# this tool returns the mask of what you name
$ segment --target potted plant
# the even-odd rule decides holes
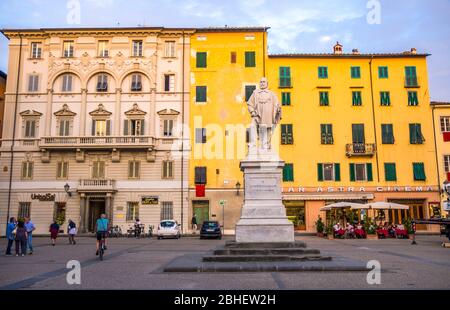
[[[409,239],[413,239],[413,236],[415,233],[412,227],[412,222],[411,218],[406,218],[404,219],[403,219],[402,223],[404,226],[406,231],[407,231]]]
[[[318,219],[315,223],[317,233],[317,237],[323,237],[324,235],[324,226],[325,226],[319,214]]]
[[[364,218],[364,228],[367,234],[367,239],[377,239],[376,229],[374,224],[370,218],[366,216]]]
[[[332,239],[334,239],[334,230],[333,226],[334,226],[332,222],[329,222],[329,223],[326,228],[327,238],[331,240]]]

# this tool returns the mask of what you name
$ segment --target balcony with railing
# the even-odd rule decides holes
[[[357,143],[353,143],[351,144],[347,144],[346,147],[346,156],[350,157],[355,156],[370,156],[370,157],[374,155],[376,151],[376,145],[374,144]]]
[[[41,140],[39,145],[41,149],[114,149],[140,149],[153,148],[155,145],[155,138],[148,136],[86,136],[82,137],[60,136],[55,137],[43,137]]]
[[[115,180],[107,179],[83,179],[79,181],[79,184],[77,190],[79,192],[112,192],[116,191],[115,186]]]
[[[415,76],[407,76],[404,78],[404,82],[405,88],[420,88],[420,81],[419,77]]]

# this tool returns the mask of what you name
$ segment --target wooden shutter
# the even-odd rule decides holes
[[[140,121],[140,135],[144,135],[145,131],[145,120],[143,119],[141,120]]]
[[[196,57],[196,67],[199,68],[206,68],[207,66],[207,53],[205,52],[197,52]]]
[[[106,136],[110,136],[111,134],[111,122],[110,120],[106,120]]]
[[[206,184],[207,181],[206,176],[206,167],[195,167],[195,183],[198,184]]]
[[[366,165],[367,175],[367,180],[369,181],[373,181],[373,180],[372,164],[371,163],[367,163]]]
[[[124,122],[123,128],[123,132],[124,136],[128,136],[129,134],[129,120],[125,119]]]
[[[30,138],[32,138],[36,137],[36,122],[37,121],[33,120],[31,121],[30,122]]]
[[[354,182],[356,180],[355,175],[355,164],[351,163],[349,166],[350,169],[349,173],[350,171],[350,181]]]
[[[248,101],[252,95],[255,90],[256,90],[256,86],[252,85],[249,85],[245,86],[245,101],[248,102]]]
[[[317,165],[318,181],[323,181],[324,177],[323,176],[323,165],[322,163],[318,163]]]
[[[396,174],[396,168],[395,163],[385,163],[385,180],[388,181],[397,181]]]
[[[335,163],[334,166],[335,177],[335,181],[341,181],[340,166],[340,164],[339,163]]]
[[[364,124],[352,124],[352,135],[353,143],[365,143],[364,132]]]
[[[235,52],[231,52],[231,63],[234,64],[237,62],[237,53]]]
[[[255,52],[245,52],[245,67],[255,67]]]

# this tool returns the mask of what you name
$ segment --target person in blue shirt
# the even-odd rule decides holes
[[[99,250],[100,240],[105,239],[104,243],[105,247],[104,246],[105,251],[107,249],[106,244],[107,233],[108,233],[110,227],[109,226],[109,220],[107,219],[105,214],[101,214],[101,217],[96,221],[95,230],[97,239],[96,246],[96,255],[100,254],[99,253]]]
[[[7,226],[6,237],[8,242],[7,246],[6,253],[7,256],[11,256],[11,248],[14,242],[15,238],[13,231],[15,230],[17,223],[16,224],[16,219],[13,217],[11,217]]]
[[[27,233],[28,237],[27,242],[28,247],[30,251],[29,254],[31,255],[33,254],[32,237],[32,232],[36,229],[34,225],[29,217],[26,217],[25,220],[25,226]]]

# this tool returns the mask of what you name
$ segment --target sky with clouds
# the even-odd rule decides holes
[[[402,52],[416,46],[418,51],[433,54],[428,60],[429,68],[431,100],[450,101],[450,19],[447,15],[450,11],[450,0],[297,0],[160,0],[0,0],[0,28],[92,27],[136,26],[195,27],[220,26],[269,26],[269,53],[296,52],[330,52],[335,41],[341,42],[347,52],[357,47],[361,52]],[[7,71],[7,39],[0,35],[0,70]],[[80,24],[68,24],[69,9],[75,2],[80,4]],[[372,3],[380,2],[380,24],[368,23],[367,15],[371,16]]]

